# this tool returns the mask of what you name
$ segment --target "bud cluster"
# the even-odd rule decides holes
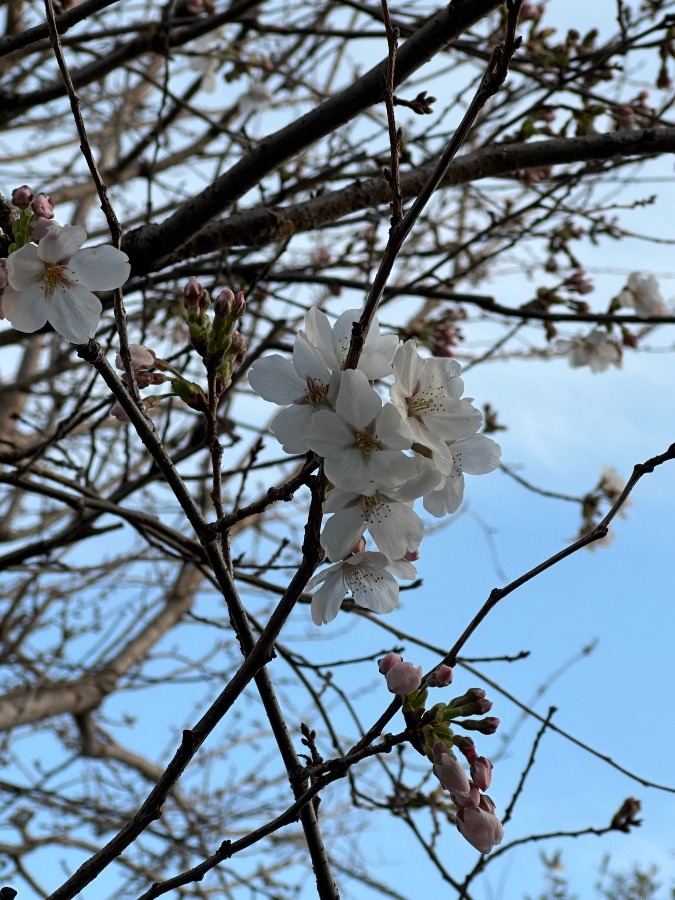
[[[421,668],[403,660],[397,653],[390,652],[378,661],[379,671],[385,678],[390,691],[403,697],[403,710],[413,746],[431,761],[434,773],[444,789],[450,793],[456,808],[455,820],[460,834],[481,853],[488,853],[502,841],[504,832],[501,823],[495,814],[495,804],[484,792],[490,788],[493,766],[489,759],[478,755],[474,742],[470,737],[455,734],[451,725],[492,735],[499,725],[499,719],[489,716],[478,719],[464,719],[465,716],[482,716],[492,708],[492,702],[488,700],[483,689],[473,688],[445,703],[439,703],[426,710],[425,705],[430,687],[445,687],[452,683],[452,668],[444,664],[437,667],[423,683]],[[469,765],[468,775],[455,754],[455,749],[464,755]]]

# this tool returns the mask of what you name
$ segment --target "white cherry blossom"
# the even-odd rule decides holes
[[[325,513],[334,513],[325,524],[321,537],[321,543],[328,557],[332,560],[342,559],[357,542],[367,528],[380,551],[393,561],[404,557],[406,553],[417,550],[423,537],[424,527],[421,519],[414,511],[410,502],[404,502],[393,493],[380,491],[368,496],[333,488],[327,498],[324,508]]]
[[[361,314],[359,310],[348,310],[341,314],[332,327],[325,314],[314,305],[307,313],[305,319],[305,327],[307,338],[318,350],[327,366],[332,372],[341,371],[346,361],[352,335],[353,323],[359,321]],[[380,335],[377,317],[373,317],[357,367],[371,381],[386,377],[391,374],[393,357],[399,342],[397,335]]]
[[[390,399],[406,420],[411,431],[413,442],[432,449],[442,450],[446,441],[463,439],[476,432],[482,425],[482,415],[469,398],[460,399],[464,388],[463,382],[459,375],[460,367],[456,360],[420,357],[414,340],[407,340],[396,352],[393,363],[394,383],[390,390]]]
[[[294,345],[292,361],[277,354],[261,358],[254,363],[249,373],[249,383],[253,390],[265,399],[280,405],[290,404],[273,419],[270,427],[286,453],[305,453],[309,448],[305,439],[314,413],[319,409],[329,407],[329,395],[336,393],[337,376],[333,376],[331,388],[331,373],[325,364],[318,350],[311,344],[303,333],[299,333]]]
[[[29,243],[10,254],[6,260],[8,284],[3,294],[3,314],[17,330],[30,333],[39,330],[49,321],[55,330],[68,341],[78,344],[86,343],[95,333],[100,319],[102,304],[92,291],[111,290],[122,286],[129,277],[130,268],[126,254],[110,245],[80,249],[87,236],[83,227],[52,224],[38,244]]]
[[[630,306],[634,308],[637,315],[644,318],[667,315],[669,311],[668,307],[661,293],[657,278],[652,274],[646,274],[638,272],[632,272],[628,278],[627,285],[620,294],[618,299],[623,306]]]
[[[399,588],[391,569],[399,577],[407,579],[415,577],[415,569],[410,563],[406,563],[406,567],[393,566],[388,558],[382,553],[369,551],[354,554],[317,574],[308,582],[307,589],[311,590],[319,584],[323,585],[313,594],[311,611],[314,624],[320,625],[329,623],[336,617],[345,595],[351,592],[354,600],[358,605],[378,613],[387,613],[393,611],[398,605]]]
[[[436,517],[455,512],[462,503],[464,488],[464,473],[475,475],[486,474],[493,471],[498,467],[501,454],[501,449],[497,443],[483,434],[475,434],[465,439],[448,444],[447,455],[434,455],[434,459],[445,478],[445,483],[437,489],[426,494],[423,504],[428,513]]]
[[[371,386],[365,374],[358,370],[348,370],[342,373],[334,411],[320,410],[313,415],[310,429],[306,436],[308,447],[324,458],[324,469],[327,477],[334,485],[348,491],[371,495],[379,488],[396,488],[417,474],[415,461],[401,452],[411,447],[410,431],[394,406],[388,403],[383,406],[381,398]]]
[[[569,340],[561,340],[556,343],[556,349],[566,352],[570,366],[576,368],[588,365],[594,373],[605,371],[610,365],[621,366],[621,349],[616,343],[610,339],[607,331],[603,329],[595,329],[585,336],[578,335]]]

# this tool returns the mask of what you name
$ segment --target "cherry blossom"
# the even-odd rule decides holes
[[[334,396],[339,376],[333,378],[320,353],[308,340],[304,334],[299,333],[294,345],[292,361],[277,354],[265,357],[255,362],[249,373],[249,385],[264,399],[286,407],[277,414],[271,424],[270,429],[280,442],[286,453],[305,453],[310,448],[305,439],[313,414],[319,409],[329,407],[329,394]]]
[[[486,474],[493,471],[498,467],[502,449],[495,441],[482,434],[475,434],[463,440],[448,443],[446,455],[434,455],[434,460],[445,479],[444,484],[424,497],[424,507],[431,515],[438,517],[455,512],[462,503],[464,488],[464,473],[475,475]]]
[[[605,371],[610,365],[621,366],[621,350],[617,343],[611,340],[606,330],[602,329],[595,329],[585,336],[578,335],[569,340],[561,340],[556,343],[556,349],[566,352],[570,366],[576,368],[588,365],[594,373]]]
[[[318,585],[322,585],[312,596],[312,619],[315,625],[327,624],[336,617],[345,595],[351,591],[354,601],[359,605],[378,613],[390,612],[397,607],[399,590],[394,574],[400,577],[415,578],[415,568],[406,562],[407,569],[392,565],[389,559],[381,552],[365,551],[354,554],[317,574],[308,582],[307,589],[311,590]],[[401,576],[401,572],[409,573]]]
[[[327,317],[315,305],[307,313],[305,319],[305,329],[307,338],[317,349],[329,369],[333,372],[341,371],[346,361],[352,335],[353,324],[359,321],[361,314],[360,310],[348,310],[339,316],[332,327]],[[399,342],[397,335],[380,335],[378,319],[373,317],[359,360],[357,367],[371,381],[386,377],[392,373],[392,361]]]
[[[633,306],[637,315],[644,318],[667,315],[669,311],[668,307],[661,293],[657,278],[652,274],[646,274],[638,272],[632,272],[628,278],[627,285],[621,292],[618,299],[623,306]]]
[[[480,808],[462,808],[458,810],[456,821],[458,829],[464,838],[481,853],[486,854],[490,852],[496,844],[501,843],[504,833],[501,823],[494,814],[494,805],[488,796],[482,795],[480,799]]]
[[[422,666],[416,666],[409,662],[401,661],[392,666],[386,674],[386,681],[389,691],[400,696],[407,696],[420,688],[422,681]]]
[[[82,227],[52,225],[38,244],[29,243],[10,254],[7,260],[7,273],[8,283],[3,295],[3,313],[17,330],[31,333],[40,329],[49,321],[55,330],[67,340],[77,344],[84,344],[96,333],[102,309],[100,300],[91,292],[118,288],[128,280],[130,268],[126,254],[110,245],[80,249],[87,236]]]
[[[459,377],[460,365],[453,359],[422,358],[417,351],[415,341],[409,339],[396,352],[393,363],[394,383],[390,391],[390,399],[408,423],[414,442],[431,449],[443,449],[445,441],[462,439],[474,434],[482,425],[482,413],[474,407],[470,399],[460,399],[463,392],[463,381]]]
[[[401,451],[411,447],[410,433],[406,424],[392,403],[383,405],[380,397],[370,385],[366,375],[360,370],[343,371],[334,411],[322,410],[312,415],[311,426],[305,438],[308,447],[324,458],[324,469],[327,477],[335,485],[347,491],[373,495],[378,487],[395,488],[416,475],[417,468],[413,460]]]

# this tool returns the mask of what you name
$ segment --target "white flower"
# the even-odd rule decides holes
[[[423,359],[417,351],[415,340],[407,340],[396,352],[393,363],[394,383],[390,390],[390,399],[408,423],[414,442],[432,449],[443,450],[446,441],[462,439],[474,434],[481,426],[483,417],[468,398],[462,400],[463,382],[459,376],[460,366],[454,359]]]
[[[327,477],[337,487],[360,494],[373,495],[379,486],[385,488],[396,488],[417,474],[417,467],[413,459],[405,456],[402,450],[411,448],[411,440],[408,427],[392,404],[382,405],[382,400],[370,384],[365,374],[359,370],[346,370],[342,375],[334,412],[322,410],[313,415],[310,429],[306,436],[306,444],[324,459],[324,469]]]
[[[627,285],[621,292],[618,299],[623,306],[632,306],[639,317],[646,318],[657,316],[667,315],[669,311],[668,307],[661,293],[657,279],[652,274],[646,275],[639,272],[634,272],[628,277]]]
[[[498,467],[502,449],[496,442],[482,434],[475,434],[465,439],[448,444],[448,456],[434,455],[434,460],[446,479],[444,485],[425,495],[423,503],[424,507],[431,515],[438,517],[455,512],[461,504],[464,490],[464,473],[475,475],[486,474],[493,471]]]
[[[270,428],[280,442],[286,453],[305,453],[310,448],[305,439],[314,413],[320,408],[329,406],[329,394],[336,393],[336,375],[331,388],[331,374],[317,349],[311,345],[303,333],[299,333],[294,345],[292,361],[277,354],[262,358],[254,363],[249,373],[249,383],[254,391],[267,400],[281,405],[292,404],[279,412],[272,422]]]
[[[317,574],[309,582],[306,588],[310,590],[323,582],[322,586],[312,596],[312,619],[315,625],[327,624],[336,617],[346,593],[351,591],[354,601],[359,605],[378,613],[390,612],[397,607],[399,590],[398,585],[390,569],[394,568],[397,575],[406,579],[415,577],[415,568],[407,562],[407,570],[392,566],[389,559],[382,553],[367,551],[354,554]]]
[[[49,321],[55,330],[68,341],[77,344],[84,344],[95,334],[103,306],[92,291],[111,290],[122,286],[129,277],[130,268],[126,254],[110,245],[80,249],[87,236],[82,227],[52,225],[38,244],[29,243],[9,255],[7,262],[8,285],[5,289],[3,299],[3,313],[18,331],[31,333],[40,329]]]
[[[342,559],[357,543],[367,527],[379,549],[392,561],[400,559],[407,553],[417,550],[422,540],[424,529],[422,521],[409,503],[403,501],[393,492],[376,491],[371,497],[333,488],[328,495],[323,512],[334,514],[325,524],[321,537],[321,544],[330,560]]]
[[[563,340],[556,343],[556,349],[567,353],[570,366],[574,368],[588,365],[594,373],[605,371],[610,365],[621,366],[621,349],[614,341],[610,340],[608,333],[602,329],[595,329],[586,336],[577,335],[568,341]]]
[[[342,370],[346,361],[352,335],[353,324],[359,321],[361,312],[354,309],[345,311],[332,326],[325,314],[314,305],[307,313],[305,319],[305,329],[308,340],[317,348],[328,368],[333,372]],[[364,373],[370,382],[390,375],[392,371],[392,361],[399,342],[397,335],[380,335],[377,317],[373,317],[359,360],[357,368]]]

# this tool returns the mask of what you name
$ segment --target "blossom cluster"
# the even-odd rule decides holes
[[[490,711],[492,705],[481,688],[474,688],[446,703],[438,703],[426,711],[427,687],[447,687],[452,681],[452,669],[445,664],[437,667],[423,686],[422,669],[404,660],[397,654],[391,651],[378,661],[379,672],[385,677],[389,690],[403,697],[403,711],[408,728],[413,734],[413,743],[432,763],[434,773],[445,790],[449,792],[456,809],[455,820],[460,834],[482,854],[488,853],[503,840],[503,826],[495,814],[495,804],[485,792],[489,789],[492,779],[493,763],[484,756],[478,756],[474,742],[470,737],[454,734],[451,722],[464,729],[493,734],[500,723],[497,718],[467,719],[463,717],[483,714]],[[455,747],[463,754],[469,764],[468,775],[454,752]]]
[[[249,373],[249,384],[261,397],[283,407],[269,426],[288,454],[314,453],[322,458],[329,489],[323,512],[329,516],[321,535],[321,544],[332,565],[309,581],[308,590],[321,586],[313,595],[312,618],[317,626],[334,620],[346,592],[350,590],[356,603],[375,612],[390,612],[398,605],[397,579],[412,580],[425,526],[412,505],[421,497],[426,511],[437,518],[456,511],[462,503],[465,473],[478,475],[493,471],[499,465],[500,447],[480,431],[483,415],[465,396],[459,363],[455,359],[422,357],[414,340],[400,341],[396,335],[381,334],[377,320],[373,319],[356,369],[344,369],[358,310],[347,310],[332,325],[324,313],[312,306],[296,337],[291,360],[276,354],[255,361]],[[364,536],[367,531],[378,550],[367,550]]]
[[[93,291],[107,291],[121,287],[129,278],[130,266],[126,254],[110,245],[81,249],[88,236],[80,226],[60,225],[54,217],[54,206],[50,197],[43,193],[35,195],[27,184],[13,190],[10,223],[5,225],[6,237],[9,241],[8,256],[0,261],[0,318],[7,318],[16,330],[31,333],[39,330],[48,322],[65,339],[76,344],[86,343],[96,333],[103,306]]]

